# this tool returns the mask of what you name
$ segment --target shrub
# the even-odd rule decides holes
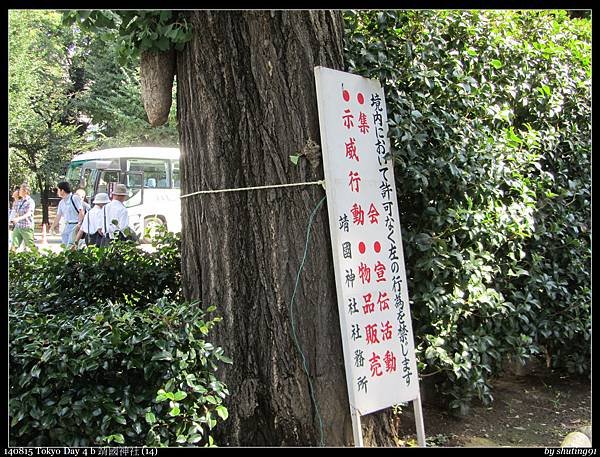
[[[12,306],[37,304],[40,310],[49,312],[63,310],[77,313],[88,306],[96,303],[123,298],[127,299],[132,303],[140,302],[143,307],[161,297],[177,301],[181,298],[181,276],[180,239],[178,234],[164,232],[154,240],[155,251],[150,253],[138,248],[134,243],[115,241],[105,248],[90,247],[74,251],[67,250],[55,254],[41,255],[25,252],[11,255],[9,267],[10,298]]]
[[[422,374],[438,373],[440,390],[448,399],[452,408],[464,410],[473,397],[487,402],[493,399],[488,379],[502,371],[505,358],[514,357],[522,361],[543,354],[553,367],[589,374],[591,318],[590,275],[591,247],[591,21],[571,18],[563,11],[369,11],[346,13],[346,59],[348,71],[381,80],[384,85],[401,220],[417,354]]]
[[[89,306],[76,315],[64,312],[53,314],[40,313],[36,307],[26,306],[10,313],[11,324],[10,361],[10,392],[11,446],[46,446],[50,445],[83,446],[115,444],[161,446],[207,443],[209,430],[215,426],[218,418],[227,419],[227,412],[221,402],[229,392],[214,376],[218,361],[228,361],[220,350],[204,339],[219,318],[208,319],[196,303],[178,303],[161,299],[144,307],[127,303]]]
[[[210,429],[228,416],[223,401],[229,391],[214,375],[220,362],[230,363],[221,349],[212,345],[206,338],[210,330],[221,318],[208,316],[215,308],[210,306],[204,312],[197,303],[179,303],[179,260],[178,239],[166,234],[155,253],[147,253],[127,243],[116,243],[109,248],[91,249],[41,256],[24,252],[10,256],[9,368],[10,390],[9,396],[10,444],[14,446],[84,446],[103,445],[152,446],[213,445]]]

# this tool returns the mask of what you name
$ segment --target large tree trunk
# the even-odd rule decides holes
[[[309,214],[325,194],[320,185],[279,189],[196,195],[182,199],[182,273],[186,300],[200,299],[205,307],[214,303],[223,319],[212,337],[235,362],[217,373],[232,392],[226,403],[230,416],[217,432],[220,445],[319,445],[320,426],[300,357],[293,341],[289,307],[296,275],[302,258]],[[182,194],[211,189],[228,189],[273,184],[312,181],[324,178],[320,154],[306,145],[320,143],[313,66],[318,65],[342,69],[342,14],[329,11],[226,12],[190,11],[195,37],[177,57],[178,111],[182,158]],[[322,206],[314,220],[307,257],[296,296],[295,325],[316,394],[326,446],[352,445],[352,434],[345,378],[326,205]],[[295,167],[288,156],[306,152]]]

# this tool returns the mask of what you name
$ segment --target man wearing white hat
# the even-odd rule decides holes
[[[117,184],[112,193],[112,200],[105,208],[108,225],[108,235],[110,239],[114,239],[118,238],[118,232],[123,232],[129,225],[129,219],[127,209],[123,203],[128,197],[128,192],[127,187],[123,184]]]
[[[111,202],[106,193],[97,193],[93,201],[94,206],[85,215],[80,229],[76,236],[75,245],[73,246],[77,246],[80,240],[85,236],[85,241],[87,246],[94,245],[99,246],[103,245],[102,240],[105,236],[108,230],[108,220],[106,214],[105,205]]]

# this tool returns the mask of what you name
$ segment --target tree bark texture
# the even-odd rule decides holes
[[[245,446],[320,445],[320,425],[300,356],[293,339],[290,306],[295,280],[302,259],[309,216],[325,193],[320,185],[197,195],[182,199],[182,275],[186,300],[200,299],[203,307],[215,304],[222,319],[212,338],[234,362],[219,369],[216,375],[226,383],[231,393],[226,402],[230,417],[216,431],[219,446]],[[182,195],[202,190],[239,188],[273,184],[315,181],[324,178],[320,152],[310,144],[320,144],[318,117],[313,68],[317,65],[342,69],[343,60],[341,12],[333,11],[193,11],[188,14],[194,28],[194,37],[177,57],[178,103],[182,173]],[[325,446],[353,445],[326,206],[322,205],[314,218],[307,256],[295,299],[294,324],[307,364],[321,418]],[[302,154],[297,166],[290,161],[289,155]]]
[[[37,180],[38,188],[41,189],[40,194],[40,202],[42,210],[42,225],[49,224],[49,199],[50,189],[48,185],[42,182],[42,180],[38,177],[35,179]]]

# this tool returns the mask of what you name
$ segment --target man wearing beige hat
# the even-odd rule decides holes
[[[123,184],[117,184],[112,193],[112,201],[106,205],[105,209],[108,225],[108,235],[110,239],[115,239],[119,237],[118,234],[123,232],[129,225],[129,219],[127,209],[123,203],[128,197],[128,192],[127,187]]]

